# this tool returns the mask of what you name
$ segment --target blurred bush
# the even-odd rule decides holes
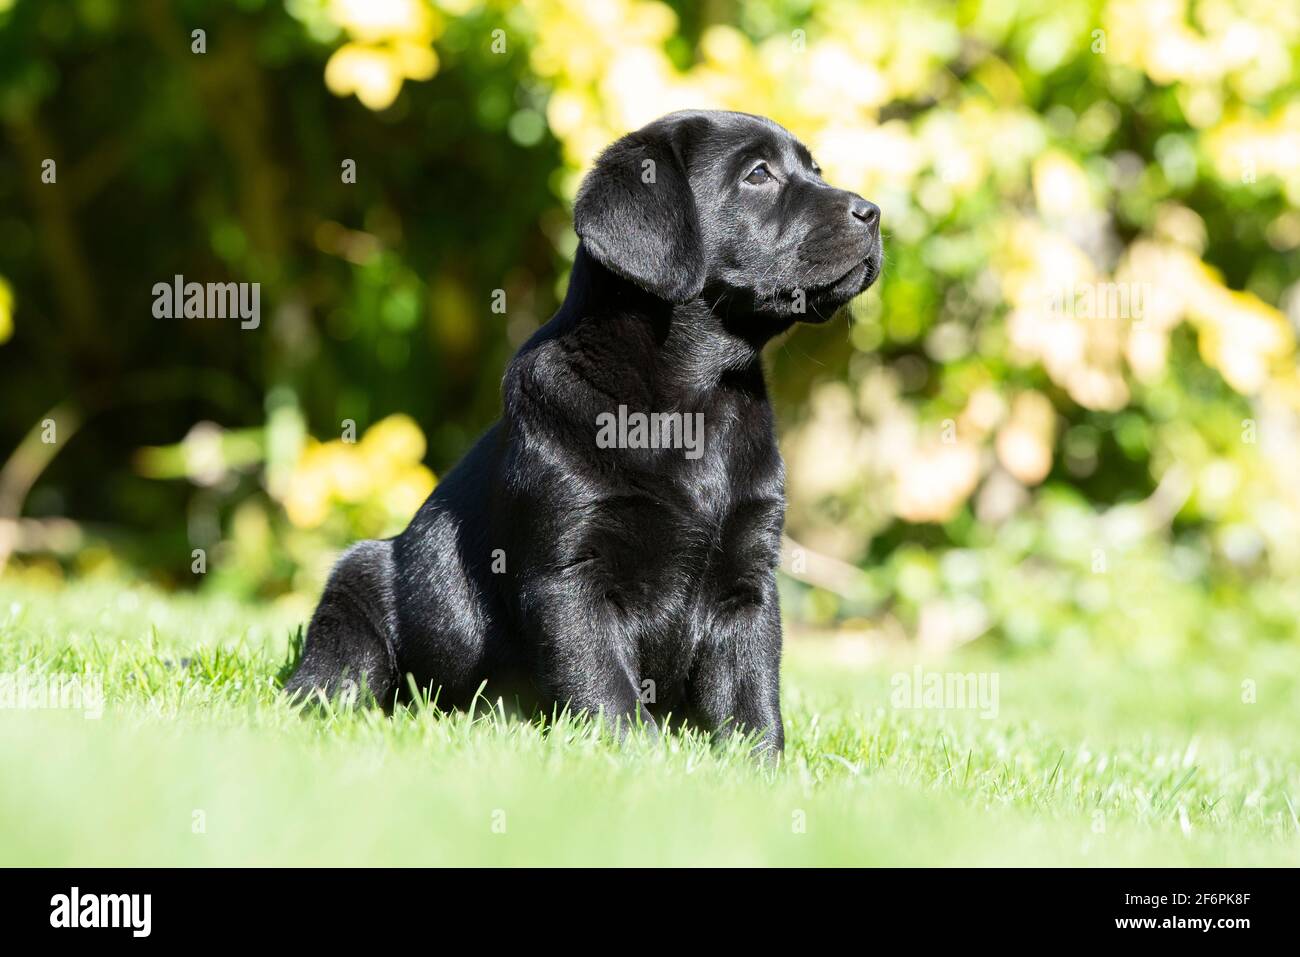
[[[14,446],[55,409],[83,424],[26,490],[9,466],[9,504],[29,520],[71,515],[84,536],[61,557],[36,525],[10,532],[20,567],[73,568],[86,549],[158,578],[186,582],[193,546],[216,548],[207,584],[251,595],[309,594],[346,541],[399,529],[442,472],[497,413],[499,374],[509,354],[555,307],[575,245],[567,207],[596,151],[624,132],[678,107],[716,107],[768,114],[808,142],[830,179],[883,206],[888,261],[883,281],[854,305],[849,326],[798,330],[769,357],[790,476],[788,613],[808,625],[854,627],[940,649],[990,633],[1015,648],[1061,641],[1143,643],[1149,652],[1176,654],[1194,644],[1292,636],[1300,608],[1300,394],[1294,343],[1300,312],[1300,9],[1291,0],[886,2],[771,0],[737,3],[421,0],[246,0],[231,4],[0,1],[0,210],[0,342],[0,361],[15,398],[0,414]],[[272,314],[261,330],[150,319],[147,290],[174,275],[261,282]],[[58,189],[39,180],[44,157],[59,160]],[[206,30],[207,53],[190,52],[194,29]]]

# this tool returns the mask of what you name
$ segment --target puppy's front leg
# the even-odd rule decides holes
[[[605,596],[570,577],[549,583],[530,617],[539,659],[539,676],[543,691],[551,703],[576,713],[584,711],[612,728],[621,743],[631,732],[641,727],[657,733],[657,726],[641,698],[633,666],[635,652],[617,610]]]
[[[784,734],[779,701],[779,674],[782,636],[778,601],[774,580],[761,597],[725,607],[710,621],[702,638],[688,684],[688,700],[692,717],[711,732],[723,731],[760,736],[754,751],[767,762],[779,760],[784,747]]]

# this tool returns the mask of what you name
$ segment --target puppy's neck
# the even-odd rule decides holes
[[[705,392],[724,383],[761,386],[761,349],[772,337],[788,329],[792,323],[741,314],[728,297],[710,297],[707,292],[689,302],[674,304],[652,294],[600,264],[580,243],[566,296],[557,318],[566,317],[569,328],[581,326],[584,336],[609,336],[612,356],[622,353],[633,337],[638,348],[630,351],[641,360],[648,360],[653,370],[642,365],[627,371],[640,376],[652,370],[658,380],[687,392]]]
[[[671,325],[661,350],[662,359],[679,377],[683,385],[698,391],[704,391],[723,384],[751,384],[756,376],[761,381],[761,348],[769,337],[746,336],[734,330],[724,315],[701,298],[673,307]]]

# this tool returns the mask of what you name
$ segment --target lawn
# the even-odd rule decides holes
[[[787,754],[779,770],[756,769],[741,749],[719,750],[686,735],[614,746],[581,721],[565,720],[548,730],[500,716],[487,705],[472,714],[346,712],[305,718],[284,704],[275,690],[299,616],[286,610],[95,582],[48,590],[11,579],[0,583],[0,674],[81,673],[103,683],[103,712],[5,707],[0,718],[0,865],[581,864],[936,864],[1300,864],[1299,647],[1266,645],[1188,662],[1109,657],[1077,648],[1002,659],[978,647],[924,668],[997,675],[997,711],[894,707],[891,678],[914,673],[912,659],[867,655],[847,641],[790,640],[784,676]]]

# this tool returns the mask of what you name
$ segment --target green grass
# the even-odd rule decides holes
[[[564,720],[548,731],[492,712],[440,716],[427,709],[387,718],[371,710],[304,718],[285,705],[274,688],[298,616],[214,598],[169,597],[150,590],[88,583],[50,592],[11,580],[0,583],[0,673],[81,672],[101,676],[107,701],[98,721],[71,710],[0,709],[0,865],[536,864],[1065,864],[1255,865],[1300,863],[1300,740],[1299,647],[1262,646],[1209,662],[1122,660],[1072,650],[1008,661],[973,653],[926,667],[998,673],[999,715],[891,708],[889,679],[910,660],[854,665],[813,639],[789,642],[783,685],[788,744],[785,763],[775,771],[755,768],[741,749],[718,750],[691,736],[613,746],[582,721]],[[1242,702],[1242,680],[1255,681],[1257,702]]]

